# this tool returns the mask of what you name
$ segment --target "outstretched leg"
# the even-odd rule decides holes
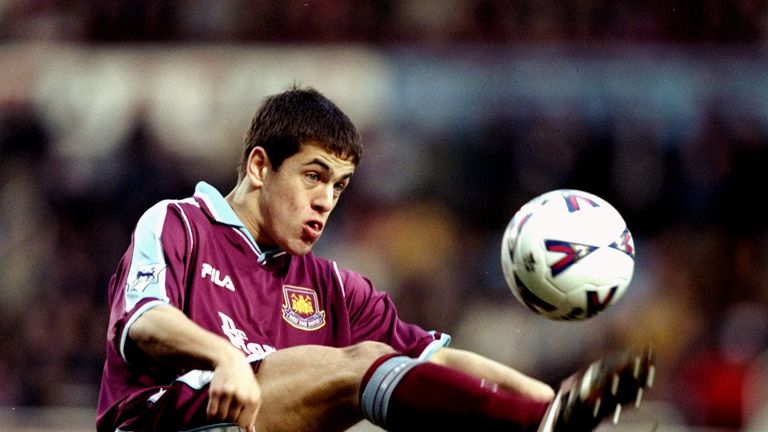
[[[257,418],[257,430],[280,431],[343,431],[365,418],[388,430],[478,430],[531,431],[536,429],[548,405],[548,401],[538,401],[529,397],[500,389],[496,385],[451,368],[399,355],[386,345],[373,342],[366,342],[351,347],[338,349],[319,346],[303,346],[280,350],[269,355],[260,365],[257,375],[262,391],[262,405]]]

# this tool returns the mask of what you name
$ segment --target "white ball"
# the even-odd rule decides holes
[[[522,206],[511,219],[504,233],[501,248],[501,261],[505,280],[517,300],[538,314],[554,320],[582,320],[593,317],[619,300],[631,282],[634,270],[635,247],[632,236],[621,214],[609,203],[596,195],[578,190],[562,189],[544,193]]]

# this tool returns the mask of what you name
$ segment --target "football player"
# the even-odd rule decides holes
[[[348,186],[362,155],[361,139],[354,125],[336,105],[314,89],[296,87],[266,98],[254,116],[246,137],[236,185],[225,196],[205,181],[198,184],[192,197],[162,201],[148,209],[138,221],[130,243],[109,285],[110,313],[107,352],[97,412],[97,431],[179,431],[219,425],[262,431],[342,431],[365,418],[387,430],[479,430],[532,431],[538,428],[556,393],[551,386],[479,354],[449,347],[450,336],[401,321],[390,298],[362,275],[312,253],[312,248],[326,228],[331,213]],[[573,404],[560,404],[580,411],[585,410]]]

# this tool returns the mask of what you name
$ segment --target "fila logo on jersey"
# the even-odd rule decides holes
[[[228,275],[224,275],[223,278],[219,270],[214,268],[213,266],[207,263],[203,263],[202,266],[201,276],[204,280],[208,276],[212,282],[218,286],[222,287],[234,292],[235,288],[232,281]]]

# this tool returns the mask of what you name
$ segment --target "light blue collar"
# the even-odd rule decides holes
[[[195,195],[203,199],[208,207],[212,217],[218,222],[234,226],[240,228],[245,228],[244,225],[221,193],[213,186],[201,180],[196,186],[195,191]]]

